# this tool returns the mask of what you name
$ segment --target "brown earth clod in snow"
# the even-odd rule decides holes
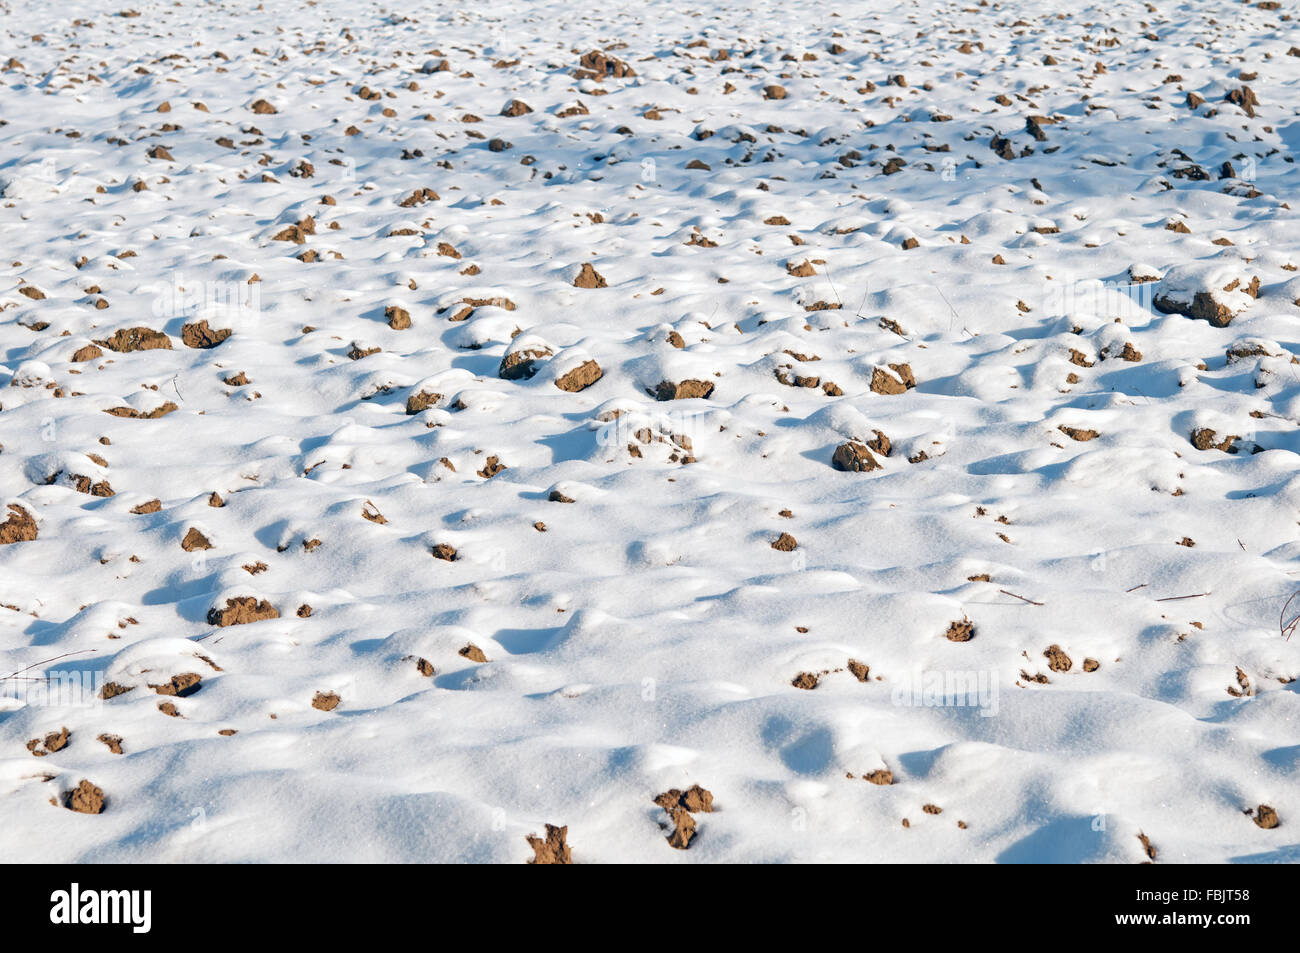
[[[142,326],[120,329],[107,339],[95,341],[96,343],[119,353],[127,353],[135,351],[157,349],[172,349],[171,341],[167,334]]]
[[[8,504],[9,516],[0,526],[0,545],[36,540],[38,534],[37,525],[33,516],[24,508],[15,504]]]
[[[211,608],[207,615],[208,624],[220,627],[252,623],[263,620],[279,618],[279,611],[265,599],[259,601],[254,597],[236,597],[227,599],[225,609]]]
[[[172,676],[168,682],[161,684],[150,684],[149,687],[158,695],[181,697],[188,697],[200,691],[202,678],[199,674],[190,672]]]
[[[793,536],[788,533],[782,532],[779,537],[770,544],[772,549],[784,552],[789,552],[797,549],[797,542]]]
[[[181,543],[182,549],[188,552],[211,549],[213,546],[209,539],[200,531],[196,527],[191,527],[186,534]]]
[[[834,452],[832,459],[832,466],[837,470],[849,472],[867,472],[883,468],[865,445],[851,440],[838,446]]]
[[[459,655],[473,662],[481,664],[489,661],[483,651],[473,643],[470,643],[458,650]]]
[[[584,263],[578,276],[574,279],[573,284],[576,288],[588,289],[603,288],[607,287],[606,279],[589,263]]]
[[[1254,823],[1259,827],[1263,829],[1272,829],[1278,827],[1280,822],[1279,816],[1276,810],[1268,805],[1260,804],[1254,813],[1253,818]]]
[[[895,373],[891,374],[881,367],[876,367],[873,372],[870,388],[873,392],[884,395],[899,395],[915,387],[916,383],[914,376],[909,364],[902,363],[898,364],[889,364],[888,368]]]
[[[1199,428],[1190,434],[1190,441],[1197,450],[1216,450],[1232,454],[1238,453],[1238,449],[1234,444],[1240,437],[1236,435],[1230,435],[1216,443],[1217,433],[1213,429],[1205,428]]]
[[[571,849],[567,843],[567,826],[560,827],[547,823],[545,827],[546,835],[544,840],[532,833],[526,837],[527,842],[534,852],[534,857],[526,861],[529,864],[554,864],[567,865],[572,864]]]
[[[1073,663],[1070,657],[1057,644],[1052,644],[1043,653],[1044,657],[1048,659],[1049,668],[1055,672],[1064,672],[1069,671],[1072,667]]]
[[[690,379],[675,383],[667,380],[659,382],[651,393],[659,401],[699,398],[707,399],[713,392],[715,385],[711,382]]]
[[[87,779],[82,779],[75,789],[65,793],[63,799],[64,807],[74,812],[90,814],[101,814],[105,809],[105,801],[104,792]]]
[[[318,710],[327,712],[332,711],[340,704],[341,698],[337,693],[331,692],[318,692],[313,696],[312,707]]]
[[[974,638],[975,632],[974,623],[967,619],[957,621],[953,621],[949,626],[945,633],[945,637],[950,641],[955,642],[967,642]]]
[[[211,329],[206,318],[196,323],[188,323],[182,326],[182,341],[187,347],[195,349],[208,349],[216,347],[232,335],[232,329]]]
[[[554,384],[561,390],[572,393],[581,391],[600,380],[604,373],[595,360],[587,360],[579,366],[567,372],[556,379]]]

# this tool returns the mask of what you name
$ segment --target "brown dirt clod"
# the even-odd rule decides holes
[[[595,360],[587,360],[578,367],[567,372],[556,379],[555,384],[559,389],[568,392],[580,392],[601,379],[603,372]]]
[[[318,710],[328,712],[333,710],[341,703],[341,698],[337,693],[331,692],[318,692],[313,696],[312,707]]]
[[[974,624],[968,619],[961,620],[952,622],[945,633],[946,638],[950,641],[955,642],[966,642],[972,640],[975,633]]]
[[[834,452],[832,459],[832,466],[838,470],[850,472],[867,472],[883,468],[865,445],[851,440],[838,446]]]
[[[37,526],[34,517],[22,507],[11,503],[8,507],[9,516],[0,526],[0,545],[31,541],[37,539]]]
[[[579,288],[588,289],[603,288],[607,287],[606,279],[595,270],[591,263],[584,263],[579,274],[574,280],[573,285]]]
[[[101,814],[105,809],[105,798],[102,790],[87,779],[82,779],[76,788],[64,794],[64,806],[73,812],[92,814]]]
[[[1055,672],[1064,672],[1069,671],[1072,667],[1073,663],[1070,657],[1057,644],[1052,644],[1043,653],[1044,657],[1048,659],[1049,668]]]
[[[567,826],[560,827],[547,823],[545,827],[546,833],[545,840],[533,834],[527,835],[527,842],[534,852],[534,857],[528,860],[527,864],[558,864],[565,865],[572,864],[571,849],[567,843]]]
[[[195,349],[208,349],[216,347],[232,335],[232,330],[228,328],[215,330],[210,327],[206,318],[196,323],[188,323],[182,326],[182,341],[188,347]]]
[[[771,543],[771,548],[784,552],[789,552],[797,549],[797,542],[793,536],[788,533],[782,532],[778,538]]]
[[[254,597],[236,597],[227,599],[225,609],[211,608],[207,615],[208,624],[220,627],[250,623],[268,619],[279,618],[279,611],[265,599],[259,601]]]
[[[149,687],[158,695],[181,697],[189,697],[200,690],[202,678],[199,674],[190,672],[172,676],[168,682],[156,685],[150,683]]]
[[[1272,829],[1279,826],[1280,819],[1276,810],[1268,805],[1260,804],[1256,810],[1253,817],[1254,823],[1259,827],[1263,829]]]

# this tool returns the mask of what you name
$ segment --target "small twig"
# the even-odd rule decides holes
[[[1000,589],[999,592],[1020,600],[1029,604],[1037,606],[1041,606],[1045,603],[1035,601],[1008,591],[1004,589]]]
[[[842,308],[842,301],[837,290],[834,285],[830,270],[829,264],[824,264],[823,267],[825,269],[827,280],[831,287],[833,292],[838,302]]]
[[[1280,634],[1289,641],[1290,637],[1300,623],[1300,614],[1289,623],[1285,623],[1285,618],[1287,610],[1295,599],[1300,596],[1300,590],[1290,596],[1281,609],[1279,617],[1279,622]]]
[[[93,653],[98,650],[92,649],[74,651],[37,662],[15,671],[6,676],[0,677],[0,681],[11,679],[37,666],[42,665],[75,655]]]
[[[1210,592],[1205,592],[1203,593],[1193,594],[1175,597],[1166,597],[1154,600],[1157,602],[1176,601],[1202,597],[1210,595]]]
[[[1149,584],[1140,584],[1124,591],[1127,593],[1133,592],[1139,589],[1147,587]]]

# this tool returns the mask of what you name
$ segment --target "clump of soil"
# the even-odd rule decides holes
[[[973,623],[968,619],[952,622],[945,633],[946,638],[950,641],[955,642],[967,642],[974,638],[975,631]]]
[[[77,813],[100,814],[105,810],[105,798],[102,790],[87,779],[82,779],[76,788],[64,794],[64,807]]]
[[[186,534],[181,543],[182,549],[188,552],[192,552],[198,550],[207,550],[213,548],[212,544],[208,538],[200,531],[196,527],[191,527]]]
[[[124,686],[114,682],[108,682],[102,687],[100,695],[102,699],[108,700],[134,690],[134,686]]]
[[[548,501],[562,503],[571,504],[576,502],[574,499],[567,496],[558,489],[553,489],[548,495]]]
[[[1065,672],[1070,670],[1073,664],[1071,659],[1058,645],[1054,644],[1047,648],[1043,653],[1044,657],[1048,659],[1049,667],[1053,672]]]
[[[1140,831],[1137,836],[1142,846],[1143,851],[1149,859],[1147,862],[1154,861],[1157,855],[1156,849],[1149,837]]]
[[[800,672],[791,681],[792,686],[804,690],[813,690],[819,685],[819,676],[811,672]]]
[[[1097,671],[1100,667],[1100,664],[1098,660],[1091,658],[1085,658],[1082,666],[1085,673],[1089,673]]]
[[[251,104],[250,109],[257,114],[276,114],[278,111],[271,103],[264,99],[259,99]]]
[[[789,552],[797,549],[797,542],[793,536],[788,533],[782,532],[778,538],[771,543],[771,548],[784,552]]]
[[[884,786],[891,785],[895,782],[891,771],[887,769],[877,769],[862,776],[864,780],[876,785]]]
[[[578,367],[571,370],[556,379],[555,384],[559,389],[568,392],[580,392],[601,379],[603,372],[595,360],[587,360]]]
[[[93,482],[89,476],[73,474],[71,478],[74,487],[78,492],[103,498],[111,497],[115,495],[108,481]]]
[[[1199,450],[1217,450],[1227,453],[1238,453],[1238,448],[1234,446],[1235,441],[1241,438],[1237,435],[1229,435],[1216,444],[1217,432],[1208,428],[1200,428],[1192,432],[1190,439],[1194,447]]]
[[[578,276],[573,281],[575,287],[586,289],[603,288],[607,287],[606,279],[596,271],[590,263],[584,263]]]
[[[142,350],[159,349],[172,349],[171,339],[164,333],[142,326],[127,329],[120,329],[107,339],[95,342],[116,352],[123,353]]]
[[[105,412],[117,417],[131,419],[158,419],[179,409],[175,402],[166,401],[151,411],[143,412],[127,406],[114,407],[106,410]]]
[[[870,388],[873,392],[885,395],[897,395],[915,387],[916,383],[914,376],[909,364],[902,363],[898,364],[889,364],[888,368],[895,373],[891,374],[881,367],[876,367],[873,372]]]
[[[70,741],[70,732],[66,727],[62,727],[60,731],[48,733],[43,739],[32,739],[27,742],[26,749],[35,756],[42,757],[66,748]]]
[[[396,306],[388,306],[385,310],[385,317],[390,328],[397,330],[409,329],[411,326],[411,321],[409,313],[403,308]]]
[[[764,98],[768,100],[783,100],[786,96],[786,90],[782,86],[773,84],[763,87]]]
[[[160,499],[154,499],[131,508],[130,513],[138,515],[144,515],[159,512],[162,508]]]
[[[254,597],[234,597],[226,600],[226,605],[224,609],[211,608],[207,615],[207,623],[221,627],[251,623],[267,619],[279,618],[279,611],[264,599],[259,601]]]
[[[282,241],[297,244],[304,244],[308,236],[316,235],[316,224],[313,216],[309,215],[294,224],[287,226],[272,237],[272,241]]]
[[[225,341],[232,333],[232,329],[215,329],[210,328],[207,318],[195,323],[187,323],[182,328],[182,341],[188,347],[198,349],[207,349],[215,347]]]
[[[305,603],[300,605],[296,611],[296,615],[300,618],[308,618],[312,615],[313,611],[312,607],[308,604]]]
[[[687,379],[677,383],[662,380],[651,393],[659,401],[710,397],[714,389],[714,384],[710,382],[691,379]]]
[[[580,68],[574,71],[575,78],[582,79],[592,79],[600,81],[609,76],[619,79],[636,76],[635,70],[626,63],[614,57],[597,50],[592,50],[582,56],[579,62]]]
[[[1276,810],[1270,806],[1262,804],[1256,809],[1253,817],[1254,823],[1259,827],[1263,829],[1272,829],[1279,826],[1280,819]]]
[[[191,672],[175,675],[166,683],[155,685],[150,683],[149,687],[158,695],[181,697],[188,697],[200,691],[202,678],[199,674]]]
[[[508,467],[501,463],[497,455],[492,455],[487,458],[485,465],[481,470],[477,471],[477,475],[485,479],[490,479]]]
[[[849,672],[860,682],[868,682],[870,675],[870,670],[868,665],[857,660],[850,659],[847,665]]]
[[[443,398],[441,394],[425,391],[420,391],[409,396],[406,405],[406,415],[414,415],[434,405]]]
[[[341,703],[341,698],[337,693],[331,692],[317,692],[312,701],[312,707],[318,710],[328,712],[333,710]]]
[[[877,428],[874,432],[875,436],[873,439],[866,442],[866,447],[888,458],[892,450],[892,444],[890,438]]]
[[[431,677],[436,673],[433,664],[423,657],[416,658],[416,667],[420,674],[425,677]]]
[[[15,504],[9,504],[9,517],[0,526],[0,545],[36,540],[37,536],[37,526],[34,517],[25,509]]]
[[[527,842],[534,852],[534,857],[528,860],[527,864],[558,864],[565,865],[572,864],[571,850],[566,841],[567,835],[567,826],[560,827],[547,823],[545,827],[546,835],[544,840],[533,834],[527,835]]]
[[[838,446],[834,452],[832,459],[832,466],[838,470],[850,472],[868,472],[882,468],[866,445],[851,440]]]
[[[457,552],[455,548],[449,544],[445,543],[439,543],[432,546],[432,554],[434,558],[446,561],[455,561],[457,558]]]
[[[1094,439],[1100,435],[1098,431],[1089,429],[1082,429],[1062,425],[1058,429],[1073,440],[1083,442]]]
[[[458,650],[459,655],[475,663],[487,663],[489,660],[481,649],[472,643],[470,643]]]
[[[692,815],[696,813],[713,813],[713,794],[697,784],[686,791],[672,789],[654,798],[654,803],[664,809],[673,823],[674,829],[667,838],[670,845],[676,849],[688,849],[696,834],[696,821]]]
[[[522,101],[517,99],[511,99],[502,109],[500,115],[508,117],[518,117],[533,112],[532,108]]]
[[[512,380],[529,379],[534,376],[539,368],[538,362],[543,359],[552,356],[553,352],[542,344],[534,347],[525,347],[509,352],[503,357],[498,369],[498,375],[501,379]]]
[[[123,754],[122,743],[123,739],[119,736],[114,734],[102,733],[96,739],[106,745],[112,754]]]
[[[934,815],[942,814],[942,809],[939,805],[932,804],[925,804],[922,809],[924,813]]]
[[[85,362],[98,359],[103,356],[103,350],[99,347],[93,344],[88,344],[76,350],[72,356],[72,362]]]
[[[170,717],[178,718],[183,717],[174,703],[170,702],[162,702],[157,706],[159,711]]]

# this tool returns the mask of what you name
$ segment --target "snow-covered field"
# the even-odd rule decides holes
[[[1300,859],[1300,639],[1284,639],[1300,587],[1300,178],[1300,23],[1276,3],[738,3],[209,2],[0,0],[0,520],[0,677],[0,763],[0,859],[31,861],[493,861],[587,862],[916,861],[1290,861]]]

